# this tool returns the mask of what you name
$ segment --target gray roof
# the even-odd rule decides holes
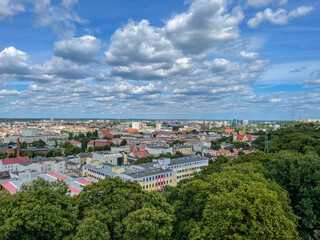
[[[136,178],[146,177],[148,176],[157,175],[159,174],[172,172],[173,171],[169,169],[153,168],[149,168],[141,171],[129,172],[125,172],[125,174],[131,177]]]
[[[174,159],[171,159],[171,161],[169,165],[174,165],[188,163],[198,161],[208,160],[208,158],[201,156],[196,155],[192,155],[192,156],[183,157]]]

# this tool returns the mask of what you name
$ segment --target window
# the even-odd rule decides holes
[[[143,189],[145,189],[145,186],[143,186]]]
[[[172,180],[170,178],[170,183],[172,183]]]
[[[145,182],[145,178],[143,178],[143,182]]]
[[[152,184],[152,187],[154,187],[154,184]]]
[[[146,185],[146,189],[148,189],[148,185]]]

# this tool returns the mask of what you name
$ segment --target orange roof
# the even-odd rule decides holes
[[[139,133],[138,129],[125,129],[126,132],[133,133]]]

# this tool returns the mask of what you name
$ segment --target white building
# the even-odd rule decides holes
[[[157,159],[152,161],[155,163],[155,167],[158,167],[164,169],[169,169],[175,172],[176,172],[177,178],[177,182],[181,181],[183,179],[192,177],[194,172],[199,172],[201,171],[201,167],[208,165],[208,158],[196,155],[192,155],[194,156],[187,157],[183,157],[175,159],[166,158],[164,159]]]
[[[157,131],[161,130],[162,126],[162,124],[160,123],[156,123],[156,129]]]
[[[61,173],[66,171],[65,170],[65,160],[61,159],[54,159],[42,157],[36,157],[32,159],[31,159],[27,162],[22,162],[17,165],[17,171],[20,172],[29,170],[33,170],[37,172],[37,173],[41,173],[52,172],[52,171]]]
[[[141,126],[140,122],[132,122],[131,124],[133,129],[138,129],[138,131],[141,127]]]
[[[148,146],[144,149],[148,151],[150,155],[156,155],[169,153],[173,154],[173,150],[172,147],[158,147]]]
[[[1,159],[0,164],[0,171],[5,171],[14,172],[18,171],[18,164],[20,163],[29,162],[29,161],[28,157],[22,157],[18,158],[13,158],[5,159]]]

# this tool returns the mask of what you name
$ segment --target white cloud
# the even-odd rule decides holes
[[[259,53],[254,52],[250,52],[242,51],[239,53],[240,58],[241,58],[245,61],[249,61],[254,60],[260,57]]]
[[[69,60],[64,60],[63,58],[54,56],[50,60],[45,62],[42,66],[38,65],[33,66],[32,68],[32,72],[36,75],[47,76],[54,75],[62,78],[69,79],[82,79],[87,77],[90,76],[90,68],[87,66],[80,65]]]
[[[320,70],[319,70],[312,72],[310,75],[309,79],[304,82],[306,88],[307,87],[320,87]]]
[[[15,2],[17,1],[9,0],[1,0],[0,3],[0,21],[6,18],[6,17],[13,16],[19,13],[20,12],[24,12],[25,10],[24,6],[22,4]]]
[[[79,38],[73,38],[56,42],[54,45],[54,54],[65,59],[71,60],[77,62],[84,63],[88,63],[93,61],[95,56],[99,53],[101,42],[100,40],[95,38],[94,36],[86,35]]]
[[[0,74],[24,74],[28,72],[29,71],[29,67],[28,63],[29,57],[26,53],[15,48],[11,46],[6,48],[2,51],[0,53]]]
[[[37,14],[38,18],[37,17],[36,25],[43,27],[50,27],[61,37],[65,38],[69,38],[73,37],[74,33],[76,30],[75,23],[83,24],[87,22],[87,20],[81,18],[72,8],[77,2],[77,0],[63,0],[60,5],[51,5],[50,0],[24,0],[32,3],[34,7],[33,11]]]
[[[106,56],[106,63],[112,67],[109,72],[110,77],[119,76],[123,78],[138,80],[145,80],[162,79],[170,76],[174,76],[183,72],[185,73],[196,66],[191,59],[184,57],[180,51],[174,48],[169,40],[163,35],[163,29],[150,26],[148,20],[143,20],[138,23],[131,21],[122,28],[117,30],[112,37],[108,50],[105,54]]]
[[[54,56],[41,64],[29,66],[27,54],[13,48],[12,54],[1,52],[0,56],[4,56],[11,61],[0,61],[0,80],[9,80],[27,81],[28,89],[21,92],[14,90],[0,91],[0,103],[2,94],[14,99],[11,104],[7,104],[6,111],[23,113],[38,116],[45,113],[63,117],[72,115],[89,117],[90,112],[92,116],[111,117],[117,116],[134,117],[142,117],[187,116],[194,118],[203,113],[207,114],[209,108],[216,112],[245,111],[251,103],[258,108],[275,107],[272,103],[283,96],[255,96],[253,88],[249,86],[259,80],[269,65],[269,61],[261,59],[256,47],[250,47],[240,38],[239,25],[244,15],[239,7],[230,11],[228,1],[218,0],[195,0],[191,2],[188,10],[165,21],[163,27],[157,27],[144,20],[138,22],[130,21],[113,33],[103,59],[97,59],[103,45],[99,40],[92,36],[73,37],[73,28],[76,21],[71,20],[78,15],[73,13],[71,7],[78,2],[74,0],[66,0],[52,7],[49,0],[27,0],[33,2],[34,10],[39,16],[40,25],[53,27],[58,26],[72,33],[54,44]],[[58,21],[57,17],[68,13],[67,9],[71,10],[71,14]],[[291,13],[292,17],[302,14],[300,9]],[[285,100],[276,102],[285,106]],[[57,16],[52,15],[55,11],[59,12]],[[97,67],[94,62],[102,64]],[[21,68],[20,75],[16,70]],[[306,106],[312,103],[304,102]],[[104,80],[99,82],[93,80]]]
[[[262,22],[268,21],[274,24],[279,25],[283,25],[288,24],[289,21],[295,18],[305,16],[315,9],[311,6],[301,6],[296,9],[288,13],[287,12],[287,11],[281,8],[274,12],[273,11],[272,9],[268,8],[263,11],[265,12],[258,12],[255,16],[254,18],[249,19],[248,24],[249,28],[255,28],[259,26]]]
[[[270,4],[283,5],[287,3],[289,1],[287,0],[247,0],[246,3],[247,6],[251,6],[257,8],[264,7]]]
[[[210,50],[212,50],[222,44],[235,40],[239,37],[239,30],[238,25],[240,24],[244,17],[243,13],[240,8],[234,8],[231,14],[227,10],[227,1],[223,0],[194,0],[191,4],[189,9],[187,12],[175,15],[174,17],[166,22],[165,29],[167,37],[177,48],[182,50],[185,54],[193,54],[197,55],[206,53]]]

